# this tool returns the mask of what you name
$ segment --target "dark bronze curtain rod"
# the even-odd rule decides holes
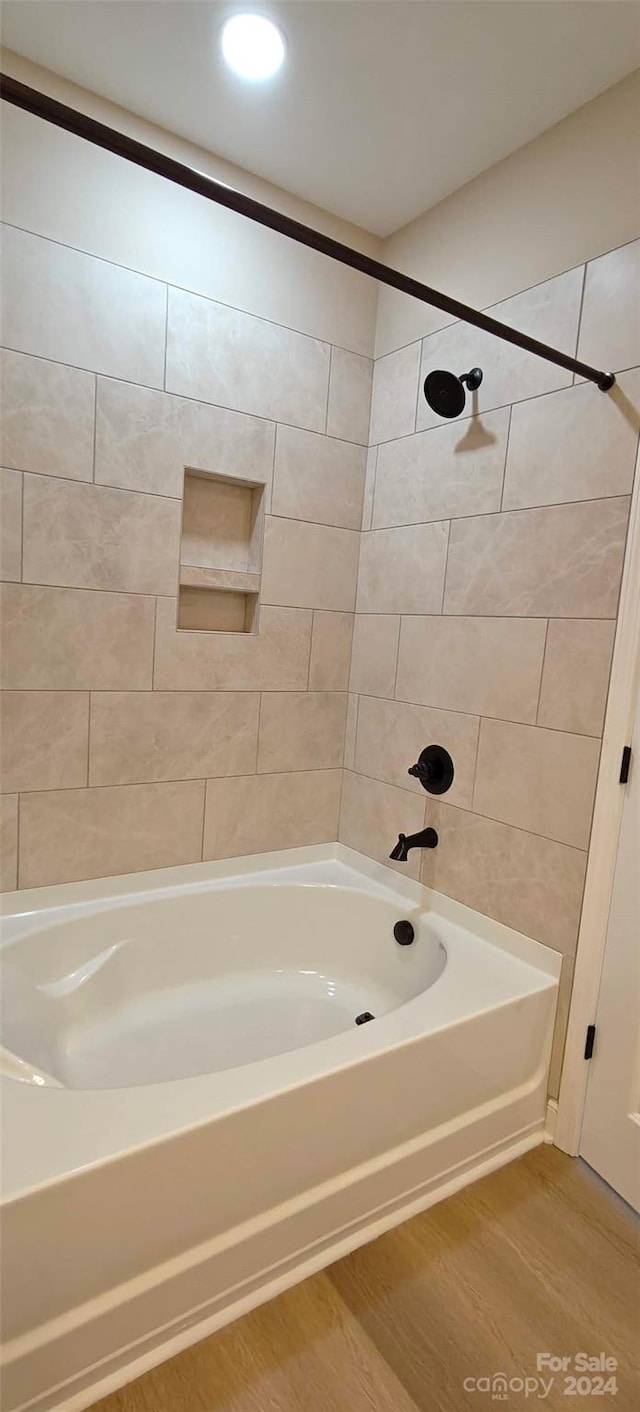
[[[615,381],[614,375],[594,368],[436,290],[185,165],[8,76],[0,75],[0,96],[8,102],[168,180],[252,220],[408,295],[594,382],[603,391],[607,391]]]

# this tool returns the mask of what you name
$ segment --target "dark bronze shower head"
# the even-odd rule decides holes
[[[459,376],[444,370],[435,370],[427,375],[424,385],[424,395],[430,407],[441,417],[454,418],[460,415],[464,408],[466,399],[465,384],[469,391],[474,391],[481,385],[483,374],[480,368],[472,368],[469,373]]]

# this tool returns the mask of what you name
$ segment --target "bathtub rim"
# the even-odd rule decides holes
[[[383,1017],[376,1029],[362,1026],[358,1033],[359,1053],[341,1054],[345,1042],[348,1051],[355,1032],[350,1031],[270,1059],[211,1074],[124,1089],[81,1090],[37,1087],[5,1076],[0,1081],[3,1103],[3,1124],[16,1135],[43,1118],[53,1134],[65,1119],[73,1126],[84,1118],[90,1126],[101,1113],[111,1132],[115,1105],[126,1111],[129,1125],[144,1114],[143,1132],[120,1137],[113,1134],[107,1150],[101,1130],[97,1151],[72,1161],[53,1160],[53,1170],[40,1152],[32,1174],[33,1154],[18,1153],[14,1171],[2,1181],[3,1205],[147,1147],[178,1139],[181,1134],[344,1069],[369,1062],[376,1055],[413,1044],[421,1033],[449,1029],[472,1014],[513,1004],[514,994],[435,1024],[402,1032],[402,1020],[410,1006],[416,1021],[427,990]],[[276,881],[303,883],[304,867],[329,866],[308,877],[308,884],[346,885],[336,874],[336,864],[341,865],[360,883],[357,888],[413,910],[417,907],[472,933],[473,942],[507,954],[532,972],[522,993],[557,988],[562,958],[560,953],[518,933],[337,843],[227,860],[86,882],[67,884],[4,895],[5,902],[15,900],[15,909],[3,915],[25,920],[24,932],[33,933],[33,915],[46,910],[48,924],[65,920],[60,914],[69,907],[99,912],[153,892],[155,898],[189,889],[205,890],[228,882],[235,886],[245,878],[263,879],[268,872],[279,874]],[[193,1100],[183,1118],[174,1110],[171,1117],[145,1114],[145,1097],[163,1095],[169,1100],[179,1095]],[[206,1102],[207,1094],[239,1074],[249,1092],[212,1109]],[[302,1056],[298,1072],[272,1080],[295,1056]],[[260,1089],[251,1092],[251,1079],[269,1066]],[[381,1043],[378,1036],[382,1025],[401,1032]],[[14,1142],[5,1147],[16,1154]]]

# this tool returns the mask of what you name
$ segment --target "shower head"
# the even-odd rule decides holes
[[[483,376],[481,368],[472,368],[469,373],[459,376],[444,370],[435,370],[427,375],[424,385],[424,395],[430,407],[440,416],[448,418],[458,417],[465,407],[465,384],[469,391],[474,391],[480,386]]]

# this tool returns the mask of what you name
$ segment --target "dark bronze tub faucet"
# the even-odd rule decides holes
[[[402,833],[399,834],[398,841],[396,845],[389,856],[392,860],[406,862],[410,851],[415,848],[435,848],[438,843],[438,834],[432,827],[428,827],[423,830],[412,835],[407,836]]]

